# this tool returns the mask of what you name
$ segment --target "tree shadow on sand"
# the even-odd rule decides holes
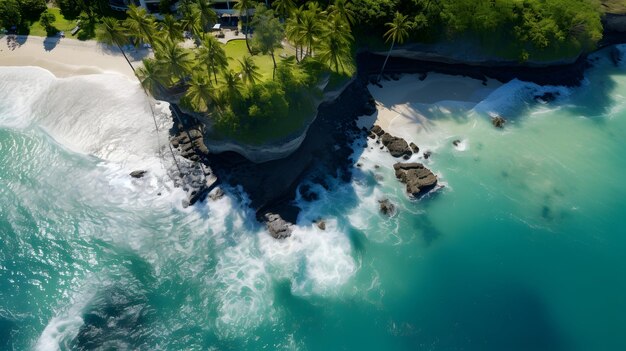
[[[51,51],[56,48],[56,47],[59,43],[61,39],[60,35],[56,35],[54,36],[50,36],[45,38],[43,42],[44,50],[47,51]]]
[[[140,61],[148,57],[151,51],[147,48],[138,48],[128,45],[122,47],[127,57],[133,62]],[[100,43],[99,42],[98,48],[104,53],[111,55],[122,55],[120,49],[116,46],[112,46]]]

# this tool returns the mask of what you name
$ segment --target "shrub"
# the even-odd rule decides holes
[[[81,0],[56,0],[56,3],[59,7],[62,15],[67,19],[73,19],[77,18],[80,14],[82,10],[79,1]]]
[[[17,0],[2,0],[0,3],[0,27],[5,27],[9,28],[12,26],[16,26],[20,24],[21,20],[21,15],[20,6]]]
[[[23,19],[35,20],[39,18],[39,17],[47,8],[45,0],[19,0],[20,8]]]
[[[53,25],[56,19],[55,15],[51,13],[46,10],[46,11],[42,12],[39,21],[39,22],[43,28],[44,27],[48,36],[52,36],[58,33],[58,31]]]

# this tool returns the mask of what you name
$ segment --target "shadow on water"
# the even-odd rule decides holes
[[[430,301],[435,306],[445,306],[446,313],[431,315],[426,319],[418,318],[419,322],[408,323],[420,331],[404,338],[409,349],[422,345],[434,345],[437,349],[464,350],[499,350],[522,351],[526,350],[545,351],[569,350],[567,340],[557,329],[549,314],[544,301],[534,292],[521,286],[503,286],[493,289],[465,288],[457,294],[439,296],[437,301]],[[425,309],[420,308],[412,311],[416,316],[423,316]]]
[[[13,350],[13,334],[17,328],[17,323],[14,321],[4,316],[0,315],[0,350]],[[2,311],[0,311],[0,314],[2,314]]]

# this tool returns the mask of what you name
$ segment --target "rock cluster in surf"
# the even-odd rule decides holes
[[[403,183],[406,184],[406,190],[408,194],[414,197],[419,197],[425,194],[437,185],[437,177],[430,170],[420,163],[397,163],[393,165],[396,177]]]
[[[409,195],[413,197],[420,197],[436,187],[438,179],[433,172],[420,163],[405,163],[399,162],[394,165],[395,175],[402,183],[406,184],[406,190]],[[419,147],[413,143],[409,143],[403,139],[392,135],[386,132],[378,125],[374,125],[370,131],[369,137],[373,139],[379,138],[380,142],[387,148],[392,156],[397,158],[401,157],[408,160],[414,153],[419,153]],[[396,208],[387,200],[379,200],[381,214],[392,215]],[[425,155],[426,159],[431,154]],[[455,142],[455,146],[461,141]]]
[[[407,141],[401,138],[392,135],[386,132],[378,125],[374,125],[370,131],[369,137],[373,139],[378,137],[380,141],[389,151],[392,156],[397,158],[402,157],[406,159],[410,158],[413,154],[419,152],[419,148],[416,144],[412,143],[407,143]]]

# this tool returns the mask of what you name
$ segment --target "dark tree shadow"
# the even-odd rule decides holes
[[[58,35],[54,35],[56,36],[50,36],[45,38],[43,42],[43,44],[45,51],[52,51],[59,43],[61,39],[62,38]]]

